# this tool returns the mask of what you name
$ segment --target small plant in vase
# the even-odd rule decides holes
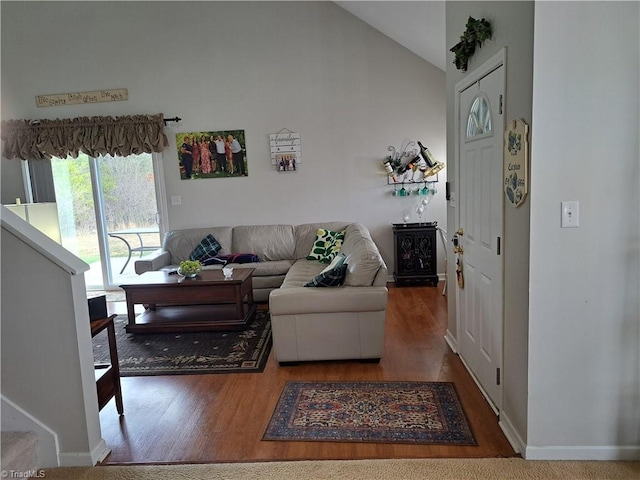
[[[178,270],[178,274],[182,275],[188,278],[194,278],[202,271],[202,266],[200,262],[196,261],[187,260],[180,262]]]

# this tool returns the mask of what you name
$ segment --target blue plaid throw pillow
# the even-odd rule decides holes
[[[345,262],[346,257],[342,254],[338,254],[328,266],[319,274],[303,286],[308,287],[328,287],[339,286],[343,284],[345,278],[347,266]]]
[[[204,264],[207,259],[215,256],[220,250],[222,248],[218,241],[209,233],[205,238],[203,238],[190,254],[189,259],[199,261]]]

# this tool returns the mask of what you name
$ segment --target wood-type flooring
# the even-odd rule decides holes
[[[272,352],[263,373],[251,374],[188,375],[122,378],[124,416],[118,417],[113,399],[100,413],[102,436],[111,452],[102,463],[109,464],[125,463],[242,462],[289,460],[468,457],[500,457],[516,455],[498,425],[498,418],[483,397],[458,356],[454,354],[444,340],[447,324],[447,307],[441,283],[438,288],[427,286],[389,287],[389,295],[384,356],[379,364],[350,361],[307,362],[294,366],[280,366],[275,360]],[[417,445],[397,444],[261,441],[284,384],[289,380],[328,381],[453,381],[477,441],[477,446]],[[108,305],[113,313],[126,313],[126,304],[118,302]]]

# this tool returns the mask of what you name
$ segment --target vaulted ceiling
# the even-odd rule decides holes
[[[379,31],[443,71],[446,70],[446,61],[447,51],[445,45],[445,1],[335,1],[335,3]]]

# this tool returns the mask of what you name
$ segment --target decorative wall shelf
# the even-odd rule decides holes
[[[423,181],[411,180],[399,182],[394,182],[392,178],[388,176],[388,185],[393,185],[394,187],[391,193],[393,197],[421,196],[426,197],[435,195],[437,192],[435,185],[437,182],[437,177],[432,177],[435,179],[429,181],[421,180]]]
[[[431,153],[420,141],[416,142],[405,139],[399,150],[390,145],[387,150],[392,153],[387,156],[383,162],[384,169],[387,174],[387,185],[394,185],[393,196],[401,196],[418,195],[428,196],[436,193],[433,184],[438,182],[438,172],[445,167],[444,163],[436,161]],[[416,188],[410,187],[417,184]],[[411,190],[406,190],[408,185]],[[422,189],[418,185],[423,185]]]

